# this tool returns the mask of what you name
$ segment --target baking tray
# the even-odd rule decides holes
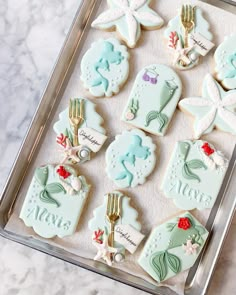
[[[75,62],[83,45],[83,41],[89,29],[89,24],[96,12],[102,0],[83,0],[77,12],[65,42],[46,88],[28,131],[16,159],[4,189],[1,195],[0,210],[0,234],[4,237],[63,260],[134,287],[153,294],[168,295],[173,295],[177,293],[166,287],[158,287],[142,279],[110,267],[102,263],[98,262],[75,255],[60,248],[35,239],[31,237],[24,237],[4,229],[10,217],[21,186],[26,175],[38,152],[40,145],[44,137],[73,70]],[[208,219],[206,227],[210,232],[210,237],[207,244],[198,260],[190,270],[185,285],[185,294],[197,295],[206,294],[215,267],[234,214],[236,202],[235,194],[236,190],[236,182],[231,180],[236,178],[236,148],[235,148],[231,159],[227,173],[217,200]],[[223,4],[224,8],[232,12],[236,10],[235,7]],[[222,8],[222,1],[203,1],[217,6],[219,2]]]

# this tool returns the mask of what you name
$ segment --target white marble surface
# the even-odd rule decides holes
[[[75,0],[7,0],[0,0],[0,103],[1,107],[0,120],[0,149],[1,153],[0,164],[1,170],[0,191],[2,188],[31,119],[56,57],[59,51],[76,9],[79,1]],[[1,275],[0,294],[4,295],[21,294],[50,295],[79,294],[120,294],[124,292],[128,295],[145,293],[89,272],[4,239],[0,238],[0,271]],[[224,294],[231,295],[236,294],[236,284],[234,278],[234,274],[236,270],[236,219],[232,226],[228,238],[219,262],[209,294]]]

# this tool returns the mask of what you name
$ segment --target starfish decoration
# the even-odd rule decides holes
[[[79,163],[81,160],[78,155],[78,153],[81,149],[81,146],[77,146],[73,147],[69,139],[67,137],[66,141],[66,145],[64,149],[63,150],[64,155],[65,153],[65,157],[62,162],[63,165],[66,161],[71,160],[76,163]]]
[[[197,243],[195,243],[193,244],[191,240],[187,240],[186,246],[184,243],[182,246],[186,254],[189,255],[196,254],[196,251],[199,246]]]
[[[94,256],[94,260],[98,260],[102,258],[110,267],[112,264],[111,257],[111,253],[117,253],[117,249],[109,246],[108,243],[108,236],[106,235],[104,235],[102,244],[97,242],[94,242],[93,240],[93,244],[97,249],[98,251],[95,257]]]
[[[106,29],[116,27],[119,33],[126,41],[128,46],[133,48],[140,37],[141,33],[141,25],[144,27],[148,27],[148,29],[156,29],[157,27],[161,27],[164,22],[162,18],[153,10],[148,6],[151,0],[108,0],[109,9],[98,16],[98,18],[92,23],[92,27],[102,29]]]
[[[181,109],[192,114],[196,117],[194,126],[195,136],[197,139],[203,134],[210,133],[215,127],[223,131],[233,133],[231,134],[236,134],[236,113],[235,109],[236,105],[236,90],[226,92],[214,79],[209,73],[204,79],[203,88],[203,93],[202,97],[196,97],[186,98],[180,101],[179,105]]]
[[[177,64],[182,60],[184,63],[185,61],[187,65],[191,63],[191,62],[188,57],[189,52],[193,49],[193,46],[187,47],[189,48],[184,48],[184,47],[181,42],[182,41],[178,40],[176,49],[175,50],[175,59],[174,57],[175,61],[173,61]]]

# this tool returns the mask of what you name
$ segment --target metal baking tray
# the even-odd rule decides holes
[[[76,14],[69,32],[41,100],[12,169],[4,189],[1,195],[0,210],[0,234],[4,237],[50,255],[118,281],[156,295],[174,295],[176,293],[166,287],[158,287],[139,278],[116,269],[108,267],[102,263],[98,262],[75,255],[60,248],[35,239],[31,237],[25,237],[6,230],[5,227],[11,215],[17,197],[25,176],[36,156],[42,141],[64,91],[74,67],[75,62],[82,47],[84,38],[89,29],[90,21],[95,14],[102,0],[83,0]],[[232,181],[236,176],[236,148],[235,148],[230,162],[228,170],[219,195],[210,215],[206,226],[210,233],[210,237],[207,244],[198,260],[190,270],[185,285],[185,294],[198,295],[206,294],[212,276],[234,214],[236,202],[235,194],[236,190],[236,181]],[[232,12],[236,12],[236,8],[224,3],[223,7]],[[218,0],[213,1],[203,1],[214,5],[223,4]]]

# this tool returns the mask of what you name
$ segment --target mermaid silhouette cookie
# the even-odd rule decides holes
[[[117,135],[114,142],[111,143],[106,152],[106,170],[109,178],[114,181],[117,186],[122,188],[129,187],[134,187],[145,182],[147,176],[151,173],[155,166],[156,158],[154,153],[155,149],[155,145],[153,143],[151,138],[145,135],[141,130],[134,129],[130,131],[124,131],[121,135]]]
[[[125,82],[128,76],[129,70],[129,62],[128,64],[129,55],[126,47],[120,44],[118,40],[112,38],[105,40],[100,40],[92,44],[91,48],[86,52],[82,59],[81,64],[81,78],[84,83],[84,87],[89,90],[92,95],[96,97],[107,96],[111,96],[116,93],[118,93],[120,88]]]

